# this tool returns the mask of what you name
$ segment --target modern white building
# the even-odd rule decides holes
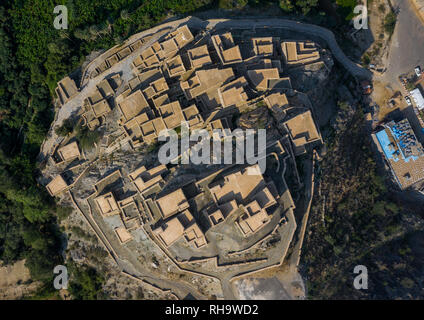
[[[424,98],[422,94],[418,88],[414,89],[415,90],[410,91],[410,93],[413,99],[416,104],[417,108],[420,110],[424,109]]]

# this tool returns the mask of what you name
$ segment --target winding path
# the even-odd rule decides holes
[[[261,28],[279,28],[312,35],[320,38],[326,42],[335,59],[341,64],[355,77],[359,79],[369,79],[372,77],[372,73],[351,61],[344,53],[339,46],[333,33],[328,29],[315,25],[303,23],[297,21],[282,19],[245,19],[239,20],[217,19],[208,20],[208,28],[222,29],[235,28],[246,28],[250,29]]]
[[[171,30],[185,24],[195,29],[213,29],[217,30],[234,28],[239,29],[274,28],[278,28],[290,30],[301,33],[310,34],[319,38],[326,42],[334,57],[345,68],[357,79],[372,79],[371,72],[354,63],[343,52],[338,45],[333,33],[329,30],[319,26],[286,19],[264,18],[234,19],[213,19],[205,21],[195,17],[189,16],[189,17],[165,23],[148,30],[135,34],[125,42],[130,43],[147,35],[152,34],[154,35],[150,41],[138,49],[125,59],[117,63],[111,68],[93,79],[84,79],[83,86],[75,97],[63,105],[57,112],[54,123],[52,123],[49,133],[41,148],[41,160],[58,144],[58,137],[54,131],[54,126],[62,123],[64,119],[68,118],[79,111],[84,100],[96,86],[99,82],[109,75],[124,70],[126,74],[124,78],[131,74],[131,63],[138,54],[149,47],[164,34],[159,30],[167,29]],[[101,55],[91,62],[83,72],[84,75],[88,74],[98,63],[102,59],[106,57],[112,48]]]
[[[214,30],[270,28],[271,29],[279,28],[301,33],[310,34],[321,39],[326,42],[335,59],[342,65],[357,79],[371,78],[371,73],[351,61],[343,52],[338,45],[333,33],[327,29],[317,26],[284,19],[235,19],[231,20],[225,19],[216,19],[204,21],[194,17],[187,18],[166,23],[138,34],[131,37],[131,39],[137,39],[142,37],[147,33],[151,33],[158,29],[162,29],[166,27],[176,28],[181,25],[187,24],[194,29],[214,29]],[[58,138],[53,129],[54,125],[58,125],[65,119],[79,111],[84,100],[100,81],[110,74],[122,71],[125,73],[124,78],[128,78],[131,73],[130,64],[139,52],[145,49],[153,43],[161,35],[155,33],[155,36],[144,46],[131,54],[131,56],[118,63],[108,70],[95,78],[91,79],[84,83],[83,87],[74,98],[65,104],[58,112],[55,123],[51,127],[49,136],[42,147],[42,154],[47,155],[58,142]],[[180,298],[189,292],[196,292],[191,287],[180,283],[176,283],[165,279],[160,279],[151,277],[140,270],[135,270],[125,261],[119,258],[119,255],[115,253],[113,257],[121,269],[130,271],[138,276],[149,279],[160,287],[173,288]],[[79,210],[83,215],[92,229],[109,252],[114,252],[114,248],[89,215],[85,214],[83,210]],[[223,289],[226,298],[234,297],[230,285],[228,276],[223,282]],[[85,75],[103,56],[107,55],[107,52],[100,57],[95,59],[84,72]],[[73,199],[71,192],[71,199]]]

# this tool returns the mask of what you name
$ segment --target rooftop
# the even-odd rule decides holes
[[[56,93],[61,103],[62,104],[67,103],[66,102],[78,93],[78,89],[75,84],[75,83],[72,79],[67,76],[60,81],[59,80],[58,85],[56,89]]]
[[[58,153],[64,162],[65,161],[69,161],[80,157],[80,153],[77,142],[75,141],[73,142],[68,144],[58,149]]]
[[[283,108],[287,107],[289,103],[288,102],[287,96],[283,93],[277,92],[278,93],[273,93],[265,97],[264,99],[268,106],[268,107],[272,109],[277,108]]]
[[[96,89],[90,97],[88,98],[91,105],[94,105],[104,99],[100,91],[96,88]]]
[[[279,70],[276,68],[272,68],[270,69],[266,69],[248,70],[247,73],[254,86],[259,90],[264,90],[268,89],[269,85],[268,86],[268,81],[272,79],[278,79],[280,78],[279,74]]]
[[[106,99],[104,99],[96,103],[92,106],[92,109],[94,113],[95,117],[99,118],[100,117],[106,114],[111,111],[109,104]]]
[[[184,232],[184,228],[180,221],[179,221],[178,217],[175,217],[165,223],[162,224],[158,229],[154,230],[155,232],[158,236],[164,242],[165,246],[169,247],[171,245],[181,237],[183,236]]]
[[[186,72],[182,59],[180,55],[177,55],[177,56],[167,62],[167,66],[169,75],[171,77],[173,77],[181,75]]]
[[[163,186],[164,182],[162,175],[168,172],[167,166],[163,165],[159,165],[159,166],[152,168],[148,170],[143,166],[137,169],[129,174],[130,179],[133,180],[134,184],[139,192],[142,193],[147,190],[154,186],[158,185]]]
[[[169,34],[168,37],[174,39],[179,49],[183,48],[186,45],[191,42],[194,38],[190,30],[187,25],[182,25],[184,26],[179,27],[174,31]]]
[[[162,77],[158,79],[151,82],[149,86],[147,88],[143,90],[143,92],[147,99],[151,99],[156,96],[168,90],[169,88],[167,83],[164,77]]]
[[[248,235],[256,232],[266,225],[271,220],[265,210],[260,207],[257,201],[253,201],[245,206],[245,214],[236,221],[241,231],[244,236],[248,236]]]
[[[223,65],[242,62],[243,60],[238,46],[235,46],[233,38],[231,33],[227,32],[227,33],[220,35],[216,35],[212,36],[212,42],[214,46]]]
[[[118,104],[119,109],[121,112],[123,116],[124,120],[125,123],[141,113],[144,109],[149,107],[149,106],[145,98],[140,90],[137,90],[124,99],[121,103]]]
[[[140,132],[141,136],[145,142],[149,144],[153,142],[159,135],[162,131],[167,129],[163,119],[160,117],[158,117],[143,123],[140,127]]]
[[[253,198],[258,203],[261,208],[267,208],[277,203],[274,197],[268,187],[265,187],[256,194]]]
[[[420,110],[424,109],[424,98],[419,88],[413,89],[415,90],[410,91],[410,93],[413,99],[416,104],[417,108]]]
[[[179,190],[174,191],[156,200],[157,205],[163,218],[167,218],[171,216],[188,208],[189,205],[185,196],[181,189],[177,189]]]
[[[115,232],[121,244],[125,243],[133,239],[131,235],[127,230],[125,227],[120,227],[115,229]]]
[[[264,187],[265,186],[265,182],[261,173],[258,165],[253,165],[242,170],[225,176],[222,183],[219,183],[214,186],[209,188],[214,200],[219,204],[223,204],[232,200],[236,200],[238,203],[242,203],[250,195],[255,191]]]
[[[207,46],[208,45],[204,45],[202,46],[196,47],[190,50],[188,50],[188,54],[192,68],[197,68],[202,67],[208,64],[212,63]]]
[[[57,175],[46,187],[48,191],[51,196],[55,196],[68,188],[68,186],[66,182],[61,175]]]
[[[188,243],[193,244],[197,249],[207,244],[206,238],[201,230],[197,224],[194,220],[189,210],[186,210],[177,216],[167,221],[162,223],[162,225],[153,231],[163,243],[166,247],[170,246],[183,236]]]
[[[417,139],[407,119],[403,119],[397,123],[393,121],[385,125],[385,128],[376,133],[376,136],[386,158],[389,163],[398,182],[401,188],[404,189],[421,180],[424,179],[424,150],[421,144]]]
[[[181,87],[184,91],[188,99],[191,99],[196,97],[207,91],[218,88],[223,84],[228,81],[234,79],[234,73],[232,68],[219,69],[215,68],[208,70],[199,70],[195,72],[195,75],[188,80],[180,83]]]
[[[203,119],[199,112],[199,111],[195,104],[194,104],[182,110],[185,118],[188,123],[190,128],[195,129],[201,127],[203,127]]]
[[[320,55],[314,43],[310,42],[299,42],[290,41],[286,42],[282,42],[281,47],[284,59],[286,64],[291,65],[307,64],[308,63],[314,62],[320,58]]]
[[[296,116],[285,122],[288,129],[293,142],[296,147],[304,145],[321,139],[315,124],[310,110],[307,111]]]
[[[145,166],[142,166],[129,174],[129,177],[133,180],[137,178],[137,177],[141,177],[144,180],[148,180],[158,175],[165,174],[168,170],[166,166],[162,164],[160,165],[152,168],[148,170],[146,170]]]
[[[184,121],[184,117],[181,109],[179,101],[175,101],[170,103],[163,105],[159,107],[159,111],[160,115],[165,123],[167,129],[173,129],[181,125],[181,121],[182,123]]]
[[[220,209],[216,209],[216,210],[208,214],[208,217],[212,225],[216,225],[224,221],[225,218]]]
[[[112,88],[107,79],[103,79],[97,86],[98,90],[100,91],[104,98],[105,97],[113,96],[114,92]]]
[[[107,216],[113,215],[119,213],[119,208],[115,199],[112,193],[112,192],[107,193],[107,194],[96,197],[94,200],[99,210],[102,215]]]
[[[252,43],[255,55],[260,56],[272,56],[274,52],[273,38],[271,37],[263,37],[261,38],[252,38]]]
[[[223,86],[219,90],[219,94],[221,105],[225,108],[233,105],[238,106],[243,104],[247,102],[248,97],[244,89],[244,87],[248,85],[247,80],[243,77],[241,77]]]

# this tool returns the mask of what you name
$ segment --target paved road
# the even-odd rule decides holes
[[[411,71],[415,66],[420,65],[424,68],[424,27],[414,10],[409,0],[391,0],[395,9],[399,10],[397,24],[393,36],[389,56],[389,62],[387,66],[387,70],[384,75],[383,79],[392,84],[394,88],[401,88],[397,78],[401,74]]]

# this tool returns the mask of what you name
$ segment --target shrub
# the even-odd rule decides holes
[[[74,126],[74,122],[70,119],[65,119],[62,124],[61,126],[55,128],[55,131],[57,135],[61,136],[65,136],[71,133],[72,133]]]
[[[412,91],[415,87],[414,83],[413,82],[409,82],[406,84],[406,88],[408,91]]]
[[[152,153],[156,151],[157,149],[158,151],[159,145],[157,141],[155,141],[148,145],[147,150],[148,153]]]
[[[280,3],[280,7],[283,11],[287,12],[290,12],[294,10],[294,7],[290,0],[281,0]]]
[[[348,111],[350,109],[349,104],[345,101],[339,101],[337,104],[340,109],[344,111]]]
[[[99,131],[95,130],[91,131],[87,127],[83,127],[79,124],[76,128],[76,137],[79,142],[80,147],[85,150],[90,148],[96,143],[99,141],[101,135],[100,135]]]
[[[60,221],[65,219],[69,216],[73,209],[74,208],[70,207],[66,206],[67,207],[61,206],[57,206],[56,210],[56,214],[58,218]]]
[[[69,290],[74,299],[81,300],[95,300],[101,292],[103,283],[105,282],[103,275],[99,273],[96,269],[89,267],[76,269],[75,267],[70,267],[72,276],[71,280],[69,284]]]
[[[385,32],[391,35],[394,31],[397,19],[397,17],[395,13],[394,12],[390,12],[385,16],[384,23],[384,28]]]
[[[242,8],[246,5],[248,1],[246,0],[219,0],[218,4],[220,9],[238,9]]]

